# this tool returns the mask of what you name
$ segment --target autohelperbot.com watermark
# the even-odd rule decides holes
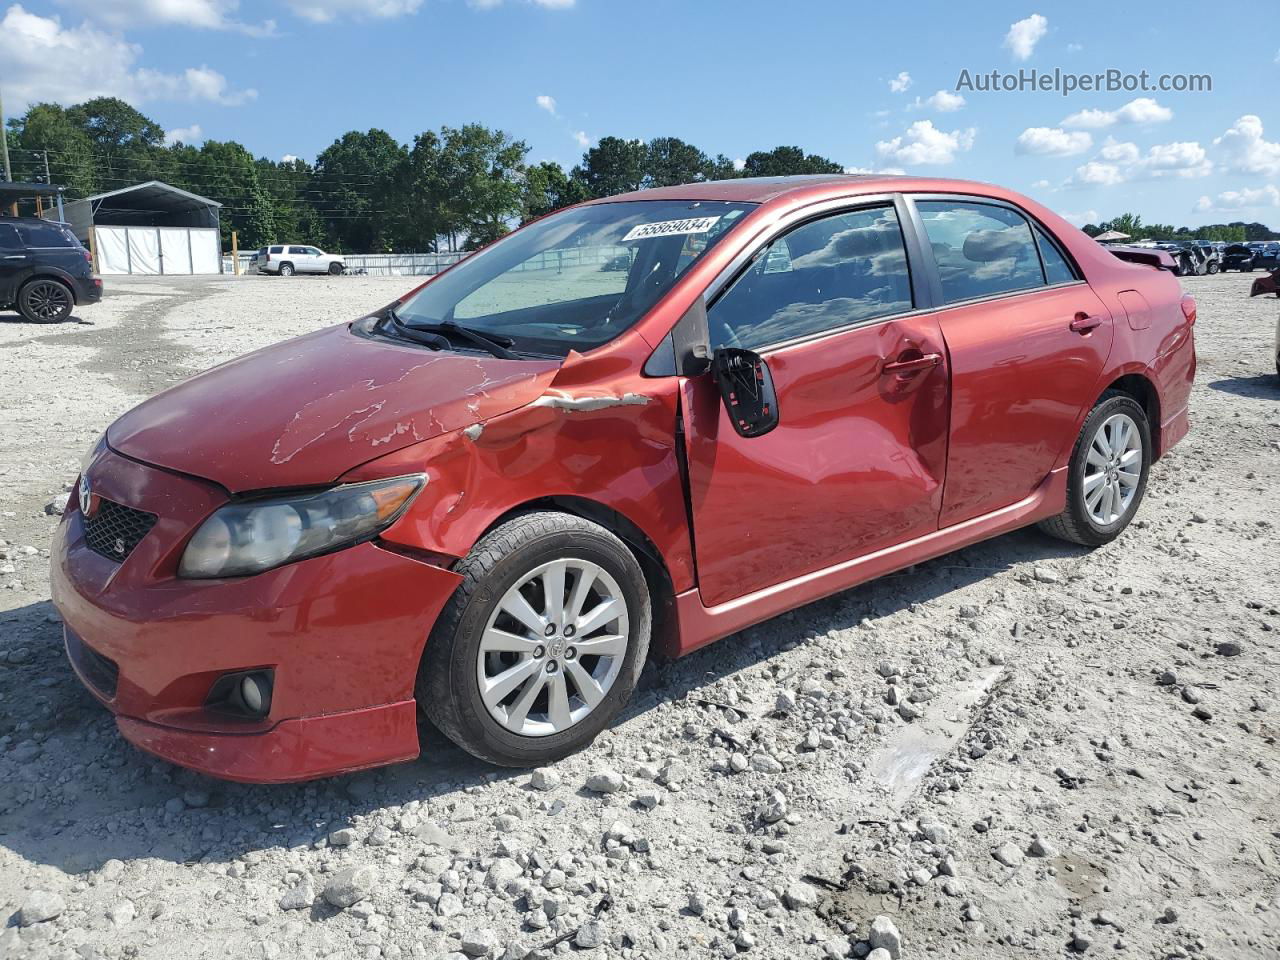
[[[1155,73],[1145,70],[1134,72],[1112,69],[1091,73],[1082,73],[1053,69],[1022,68],[1016,71],[995,70],[978,72],[962,69],[955,84],[956,92],[1049,92],[1068,96],[1076,92],[1212,92],[1213,80],[1211,74],[1195,73]]]

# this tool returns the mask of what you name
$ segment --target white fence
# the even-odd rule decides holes
[[[346,272],[376,276],[432,276],[466,257],[470,253],[460,252],[388,254],[348,254],[343,257]],[[252,253],[243,253],[239,256],[241,273],[247,272],[250,266]],[[226,273],[232,272],[232,259],[226,255],[223,259],[223,268]]]
[[[375,276],[433,276],[470,255],[467,251],[432,253],[348,254],[343,259],[347,273]],[[631,249],[621,246],[595,246],[552,250],[535,256],[519,266],[520,270],[563,269],[568,267],[596,265],[624,270],[630,265]],[[241,273],[249,272],[252,252],[239,254]],[[231,256],[223,256],[223,273],[233,273]]]

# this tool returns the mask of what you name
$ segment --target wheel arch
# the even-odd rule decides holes
[[[641,528],[623,513],[598,501],[574,495],[551,495],[524,502],[510,508],[493,519],[477,538],[477,542],[494,529],[517,516],[540,511],[564,513],[597,523],[618,537],[633,554],[643,573],[650,593],[652,616],[650,655],[674,656],[678,646],[675,594],[670,572],[659,548]]]
[[[70,275],[52,268],[40,268],[37,272],[33,272],[23,278],[14,288],[14,302],[17,303],[22,291],[32,283],[47,280],[52,280],[66,287],[71,296],[73,305],[79,304],[76,286]]]
[[[1133,371],[1115,377],[1100,394],[1094,405],[1109,391],[1120,392],[1133,398],[1143,409],[1146,415],[1152,444],[1152,462],[1162,455],[1160,447],[1161,423],[1161,408],[1159,392],[1154,383],[1144,372]]]

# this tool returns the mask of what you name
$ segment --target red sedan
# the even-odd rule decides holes
[[[1139,509],[1150,464],[1187,433],[1195,306],[1168,270],[1120,260],[1038,203],[996,186],[936,179],[843,176],[715,182],[644,191],[566,209],[521,229],[381,310],[223,364],[145,402],[113,423],[87,458],[53,550],[53,589],[72,666],[134,744],[184,766],[229,779],[285,782],[417,757],[419,710],[466,750],[500,765],[542,765],[587,745],[623,708],[651,649],[678,656],[811,600],[1030,523],[1077,544],[1100,545],[1118,536]]]

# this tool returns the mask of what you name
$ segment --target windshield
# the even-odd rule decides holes
[[[565,356],[571,349],[582,352],[609,342],[630,327],[667,293],[685,271],[723,238],[755,204],[700,201],[633,201],[585,206],[549,216],[455,266],[398,307],[395,313],[409,325],[453,322],[485,335],[509,338],[517,351]]]

